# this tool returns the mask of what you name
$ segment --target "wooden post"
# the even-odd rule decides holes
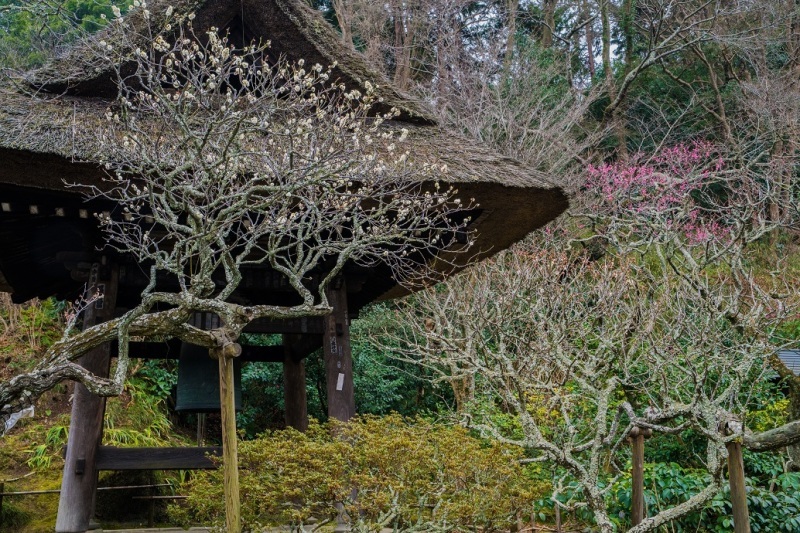
[[[325,363],[328,407],[328,414],[330,418],[345,422],[349,420],[355,413],[355,408],[352,367],[352,356],[349,331],[346,285],[344,279],[340,278],[340,283],[336,286],[328,289],[327,294],[329,302],[333,309],[332,313],[325,318],[323,342],[324,359]]]
[[[735,441],[725,443],[728,451],[728,464],[730,489],[735,533],[751,533],[747,502],[743,462],[742,447],[741,442]]]
[[[197,436],[196,434],[197,442],[197,447],[203,447],[205,442],[206,428],[206,413],[197,413]]]
[[[226,517],[226,533],[240,533],[241,528],[238,470],[238,460],[235,409],[234,376],[234,364],[233,359],[241,353],[241,348],[238,344],[234,344],[232,349],[224,348],[212,350],[219,362],[219,370],[221,417],[223,449],[223,463],[224,493]],[[236,354],[235,347],[239,347]]]
[[[148,522],[148,528],[153,528],[155,524],[155,497],[157,492],[157,488],[155,486],[155,481],[153,471],[148,472],[148,481],[151,486],[149,490],[150,499],[149,503]]]
[[[343,278],[339,278],[338,283],[327,290],[327,296],[333,312],[325,318],[323,337],[323,347],[326,375],[328,410],[329,418],[345,422],[349,421],[355,413],[355,408],[352,366],[352,356],[349,332],[346,285]],[[334,532],[345,532],[350,530],[342,503],[337,503],[339,512]]]
[[[631,525],[636,526],[642,522],[645,514],[644,497],[644,441],[645,437],[644,432],[637,428],[633,428],[630,434],[631,445],[632,449],[632,483],[631,506]]]
[[[59,533],[83,533],[89,529],[94,512],[98,474],[95,463],[95,456],[102,439],[105,399],[90,392],[80,383],[75,383],[69,433],[55,531]],[[100,265],[95,263],[92,267],[85,297],[90,298],[98,291],[104,296],[92,304],[84,311],[84,330],[113,316],[117,290],[117,270],[112,268],[110,280],[100,281]],[[95,375],[108,377],[110,363],[110,342],[87,352],[77,362]]]
[[[556,503],[554,506],[555,518],[555,523],[556,533],[562,533],[562,529],[561,516],[560,506]]]
[[[285,421],[286,425],[304,433],[308,427],[308,419],[306,385],[306,373],[303,361],[297,357],[292,348],[294,335],[285,334],[283,338],[285,352],[283,366],[285,413]]]

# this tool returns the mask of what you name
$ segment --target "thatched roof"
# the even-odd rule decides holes
[[[195,28],[228,27],[247,43],[253,40],[271,40],[271,51],[290,60],[305,59],[308,63],[339,64],[333,75],[348,86],[359,86],[368,81],[378,84],[385,103],[401,110],[402,115],[395,121],[410,130],[406,146],[415,160],[449,167],[446,182],[458,183],[459,196],[477,199],[482,213],[473,224],[479,235],[471,258],[485,257],[505,248],[554,218],[566,209],[568,202],[563,191],[538,172],[466,138],[444,131],[423,105],[394,88],[353,49],[343,44],[335,30],[301,0],[180,0],[169,2],[178,9],[195,10]],[[49,65],[29,74],[26,79],[36,90],[36,97],[8,86],[0,90],[0,192],[18,187],[50,193],[64,190],[63,180],[86,183],[99,181],[103,174],[97,163],[97,146],[91,132],[102,120],[116,91],[111,68],[103,69],[82,59],[91,55],[88,51],[103,34],[79,44]],[[166,8],[167,2],[153,0],[147,4],[154,14]],[[383,296],[397,296],[403,291],[395,287]],[[9,260],[0,258],[0,269]],[[144,23],[133,18],[132,25]]]
[[[331,77],[344,83],[350,88],[360,87],[364,81],[377,82],[381,87],[376,95],[383,99],[386,110],[393,106],[401,110],[403,120],[425,123],[435,123],[432,115],[422,104],[395,88],[354,49],[344,45],[333,27],[301,0],[153,0],[147,4],[155,20],[171,6],[175,13],[194,14],[193,26],[199,30],[214,27],[229,30],[233,41],[242,45],[254,42],[271,42],[270,53],[294,61],[302,59],[309,64],[319,63],[324,66],[337,64]],[[113,98],[118,94],[109,66],[98,65],[96,42],[114,40],[111,30],[104,30],[70,49],[54,62],[30,74],[28,82],[50,93]],[[147,23],[137,10],[128,19],[131,35],[146,35]]]

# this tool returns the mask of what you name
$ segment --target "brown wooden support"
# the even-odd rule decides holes
[[[223,448],[223,477],[226,518],[226,533],[240,533],[241,527],[238,468],[238,446],[236,430],[234,370],[233,358],[241,354],[241,348],[237,345],[228,345],[236,348],[231,350],[224,347],[213,351],[219,362],[219,372],[221,417]]]
[[[302,318],[277,320],[278,319],[258,319],[253,321],[244,328],[244,332],[251,333],[284,334],[288,333],[307,334],[322,334],[324,327],[324,319],[317,317],[300,317]]]
[[[156,495],[157,490],[153,472],[151,471],[148,476],[148,481],[151,486],[149,492],[150,499],[148,513],[148,522],[147,527],[152,529],[155,525],[155,502],[157,494]]]
[[[355,413],[352,365],[352,357],[349,330],[346,287],[344,280],[340,278],[340,283],[336,286],[328,289],[327,294],[332,313],[324,318],[323,348],[326,373],[328,412],[330,418],[345,422],[349,420]]]
[[[129,343],[129,357],[141,359],[171,359],[178,360],[180,353],[180,341],[176,339],[166,342],[133,342]],[[242,354],[239,358],[241,362],[263,362],[282,363],[284,359],[284,350],[282,346],[256,346],[242,345]],[[112,342],[112,358],[117,356],[118,348],[115,342]]]
[[[326,293],[333,312],[324,318],[323,350],[326,375],[328,414],[329,418],[345,422],[349,421],[355,414],[355,408],[352,367],[352,355],[350,342],[346,282],[340,277],[335,286],[327,288]],[[350,530],[343,504],[338,502],[337,507],[339,511],[334,532],[338,533]]]
[[[206,421],[207,423],[206,413],[197,413],[197,429],[196,433],[197,447],[203,447],[204,445],[206,433]]]
[[[212,460],[212,456],[222,456],[222,447],[178,447],[156,448],[149,447],[139,448],[123,448],[111,446],[99,446],[96,457],[96,466],[98,471],[147,470],[184,470],[217,469],[220,462]]]
[[[559,505],[555,503],[555,523],[556,533],[561,533],[563,532],[562,528],[561,513],[561,509]]]
[[[646,431],[639,428],[633,428],[630,434],[630,438],[632,451],[632,483],[631,506],[631,525],[635,526],[639,524],[644,520],[645,514],[644,487],[644,443]]]
[[[60,533],[81,533],[88,530],[94,513],[94,498],[98,480],[95,460],[98,447],[102,439],[105,399],[90,392],[80,383],[76,383],[74,390],[69,434],[55,532]],[[92,267],[86,293],[88,298],[100,291],[104,297],[94,302],[84,311],[84,330],[113,316],[117,291],[117,269],[111,269],[110,279],[101,280],[101,265],[95,263]],[[108,377],[110,362],[110,345],[107,343],[88,352],[77,361],[96,376]]]
[[[284,353],[283,371],[284,385],[285,420],[286,425],[304,433],[308,427],[308,419],[305,365],[294,347],[300,340],[297,335],[288,335],[283,335]]]
[[[728,451],[728,468],[734,527],[734,533],[751,533],[748,507],[747,502],[745,480],[743,463],[742,446],[740,442],[736,441],[725,443]]]

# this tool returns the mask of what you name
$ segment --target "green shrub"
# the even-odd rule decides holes
[[[298,526],[312,518],[332,521],[337,515],[336,502],[344,502],[346,511],[362,529],[387,528],[429,530],[439,527],[454,530],[479,527],[486,531],[506,530],[521,515],[530,516],[531,502],[543,494],[545,486],[528,478],[518,463],[523,451],[478,440],[462,428],[443,425],[418,418],[410,420],[394,414],[385,417],[361,416],[346,424],[312,424],[305,434],[290,429],[267,433],[252,441],[242,442],[239,449],[242,516],[244,522],[251,524]],[[189,497],[183,506],[172,506],[172,517],[185,524],[192,522],[221,522],[223,518],[222,472],[199,473],[185,485]]]
[[[800,531],[800,474],[780,472],[765,482],[750,477],[746,479],[748,507],[751,520],[751,527],[754,533],[791,532]],[[701,490],[708,482],[708,474],[700,469],[684,468],[674,463],[645,464],[645,502],[651,516],[660,510],[676,506]],[[729,487],[726,483],[720,492],[703,508],[673,521],[669,526],[668,531],[683,532],[733,533],[733,526]],[[620,478],[610,491],[610,510],[612,515],[620,517],[620,526],[629,526],[631,480],[629,474]]]
[[[0,511],[2,518],[2,523],[0,526],[0,531],[14,531],[18,530],[30,520],[30,514],[9,502],[8,499],[4,499]]]

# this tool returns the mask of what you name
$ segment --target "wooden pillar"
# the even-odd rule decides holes
[[[286,425],[304,433],[308,427],[308,420],[305,365],[293,348],[297,341],[297,335],[283,334],[284,354],[283,370],[284,388],[285,418]]]
[[[734,533],[751,533],[748,507],[747,502],[743,462],[742,447],[740,442],[734,441],[726,443],[728,454],[728,460],[729,478],[734,528]]]
[[[644,432],[638,428],[634,428],[631,432],[630,436],[632,452],[632,483],[631,506],[631,525],[636,526],[642,522],[645,514],[644,495],[644,441],[645,437]]]
[[[226,533],[240,533],[241,527],[240,505],[238,471],[238,438],[236,432],[234,358],[241,354],[241,347],[237,344],[232,344],[224,348],[212,350],[219,363],[219,380],[223,450],[223,476],[226,517]]]
[[[333,309],[332,313],[325,318],[323,340],[323,346],[326,375],[328,410],[329,418],[345,422],[349,420],[355,413],[355,408],[352,367],[352,356],[349,332],[347,297],[345,282],[342,278],[339,284],[328,289],[327,293],[329,302]]]
[[[81,533],[87,531],[93,518],[98,475],[95,465],[95,456],[102,437],[105,399],[90,392],[80,383],[75,383],[69,432],[55,532],[60,533]],[[117,269],[111,269],[110,279],[101,279],[101,265],[93,264],[86,294],[87,299],[99,291],[105,296],[92,304],[84,311],[84,330],[113,316],[117,290]],[[95,375],[108,377],[110,363],[110,342],[87,352],[77,362]]]
[[[328,411],[328,418],[346,422],[355,414],[355,408],[352,366],[352,356],[349,332],[346,285],[344,279],[340,278],[334,287],[330,287],[327,291],[328,300],[333,310],[324,320],[323,347],[326,376]],[[334,530],[335,533],[342,533],[350,530],[343,504],[338,502],[337,507],[339,512]]]

